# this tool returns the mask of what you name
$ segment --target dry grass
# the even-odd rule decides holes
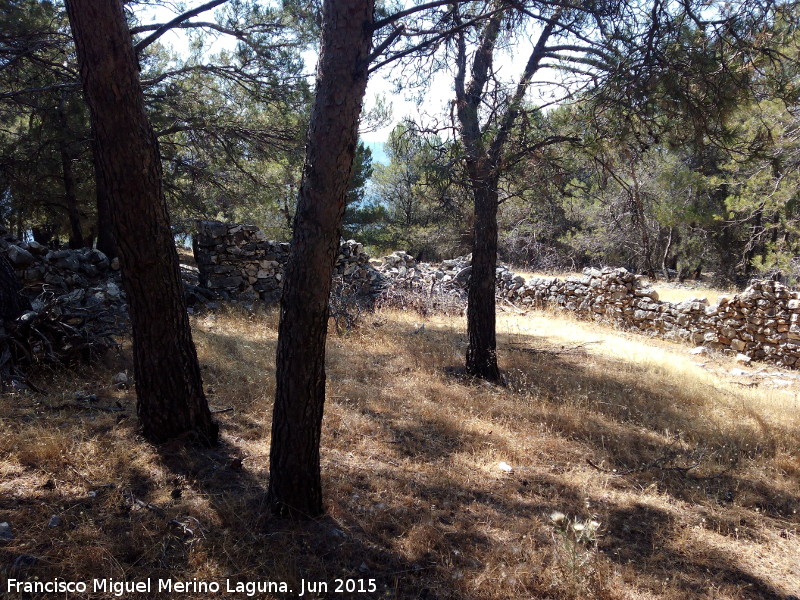
[[[727,289],[720,289],[708,283],[702,282],[688,281],[683,283],[658,280],[652,283],[652,287],[658,291],[660,300],[676,303],[691,299],[704,298],[708,300],[709,304],[713,305],[718,303],[720,297],[725,296],[731,297],[739,291],[734,287]]]
[[[43,375],[40,384],[53,391],[45,398],[25,394],[0,398],[0,521],[11,522],[16,538],[0,548],[1,575],[89,580],[94,577],[134,580],[162,577],[207,580],[286,581],[297,596],[301,579],[334,582],[335,578],[376,579],[376,593],[323,595],[318,597],[419,598],[785,599],[799,591],[800,419],[796,385],[785,389],[742,387],[726,371],[734,365],[722,357],[707,358],[702,366],[684,348],[545,313],[528,316],[501,315],[498,324],[500,358],[509,382],[503,387],[471,381],[459,374],[465,350],[464,322],[457,318],[428,318],[420,332],[415,315],[387,312],[368,317],[362,328],[328,343],[329,381],[322,454],[327,517],[300,526],[268,517],[263,504],[267,476],[276,322],[274,314],[229,312],[196,318],[195,335],[213,408],[234,410],[220,414],[224,442],[214,451],[149,446],[136,435],[132,392],[104,387],[127,358],[89,371]],[[98,394],[100,406],[123,405],[123,414],[90,410],[51,410],[84,386]],[[34,566],[10,567],[20,554],[39,558]],[[63,516],[61,526],[47,527],[51,513]],[[510,474],[497,467],[502,461],[514,467]],[[210,598],[210,594],[188,594],[184,598]]]

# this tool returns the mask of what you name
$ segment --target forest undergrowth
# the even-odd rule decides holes
[[[208,451],[174,444],[154,448],[137,435],[134,391],[110,384],[117,371],[131,371],[129,346],[97,367],[37,374],[33,381],[47,393],[20,392],[0,398],[0,522],[8,522],[14,536],[0,544],[0,585],[6,578],[75,581],[168,579],[211,582],[285,581],[295,598],[308,582],[329,582],[329,592],[303,597],[503,599],[518,598],[585,599],[783,599],[800,594],[800,380],[786,376],[778,387],[765,365],[741,367],[725,356],[691,356],[686,348],[547,312],[498,316],[499,356],[506,380],[502,387],[472,380],[462,374],[466,343],[464,319],[387,311],[365,315],[358,327],[328,340],[328,395],[322,442],[322,469],[327,516],[301,525],[270,517],[265,503],[277,322],[276,313],[227,308],[193,318],[193,328],[210,402],[222,429],[222,445]],[[334,594],[336,579],[375,581],[375,592]],[[214,595],[190,591],[181,598],[208,598]],[[154,591],[125,597],[169,597]],[[8,598],[39,597],[13,593]]]

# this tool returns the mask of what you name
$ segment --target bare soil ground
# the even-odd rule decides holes
[[[223,443],[213,450],[149,445],[137,435],[134,392],[110,386],[113,373],[130,368],[128,349],[99,367],[38,374],[35,381],[47,394],[19,393],[0,397],[0,522],[9,522],[14,538],[0,543],[0,598],[63,597],[6,593],[7,578],[89,582],[90,592],[69,597],[108,598],[91,591],[92,578],[138,581],[157,578],[221,582],[223,593],[141,594],[124,597],[247,598],[247,594],[224,594],[225,582],[285,581],[292,594],[255,593],[251,598],[297,597],[304,580],[328,582],[329,592],[303,596],[324,598],[483,599],[540,598],[787,600],[800,594],[800,384],[794,375],[761,365],[741,367],[724,356],[690,356],[688,348],[544,312],[498,317],[499,355],[508,383],[501,387],[471,380],[461,374],[466,342],[463,319],[386,312],[365,316],[361,327],[328,342],[328,395],[321,456],[328,516],[302,525],[271,518],[265,509],[276,330],[275,313],[230,310],[194,318],[194,330],[210,400],[222,425]],[[375,592],[334,593],[335,579],[375,580]]]

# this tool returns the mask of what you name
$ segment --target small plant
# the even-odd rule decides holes
[[[391,286],[384,289],[377,300],[377,308],[382,309],[397,309],[415,312],[424,317],[435,314],[442,315],[463,315],[466,308],[466,295],[463,290],[455,289],[445,289],[435,283],[428,288]]]
[[[343,277],[338,276],[334,278],[329,300],[330,317],[333,318],[337,334],[341,336],[357,328],[360,324],[364,313],[371,310],[372,301],[366,298],[357,284],[347,280]]]
[[[553,527],[553,537],[555,552],[555,565],[559,573],[560,587],[569,597],[580,598],[593,597],[593,592],[602,587],[597,566],[597,543],[601,524],[593,519],[582,521],[576,518],[570,518],[562,512],[556,511],[549,516]]]

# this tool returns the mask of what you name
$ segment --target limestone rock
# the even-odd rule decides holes
[[[0,542],[5,542],[12,541],[14,538],[13,530],[8,522],[0,522]]]
[[[9,261],[16,267],[14,268],[26,267],[34,263],[36,258],[27,250],[13,244],[8,247],[7,254]]]

